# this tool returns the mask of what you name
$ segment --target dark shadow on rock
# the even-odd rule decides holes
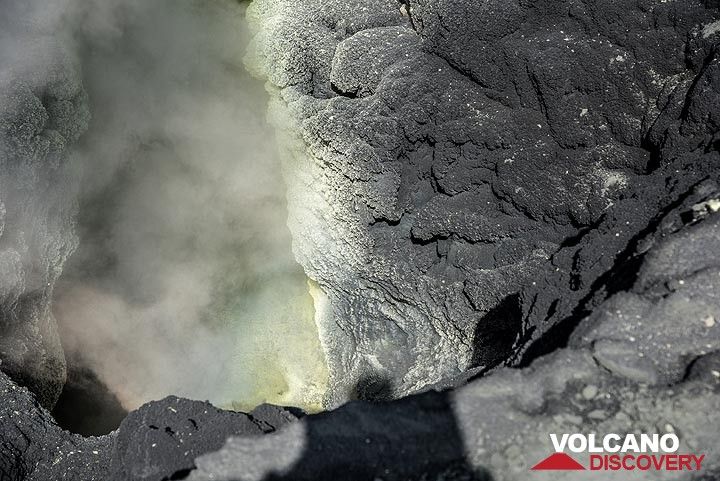
[[[352,399],[356,400],[372,402],[385,402],[393,399],[393,387],[391,379],[388,375],[380,372],[373,372],[363,374],[357,382],[352,394]]]
[[[476,325],[473,343],[474,348],[471,367],[480,367],[484,370],[490,369],[497,366],[510,358],[514,351],[515,344],[522,331],[522,311],[520,298],[518,294],[513,294],[506,297],[494,308],[485,315]]]
[[[63,428],[69,431],[86,436],[98,436],[106,434],[118,428],[127,414],[117,398],[97,376],[92,370],[83,366],[71,364],[68,369],[68,377],[58,401],[52,413],[58,424]]]
[[[604,257],[612,260],[605,271],[589,269],[582,274],[590,281],[583,297],[578,298],[573,308],[567,312],[564,317],[558,317],[554,308],[545,315],[545,322],[551,325],[543,334],[532,342],[525,351],[517,364],[520,369],[529,366],[537,359],[550,353],[568,346],[571,337],[583,319],[587,318],[602,302],[620,292],[632,290],[637,280],[645,258],[644,246],[652,245],[667,235],[683,228],[686,224],[695,222],[694,217],[685,214],[692,210],[692,206],[702,202],[707,195],[703,192],[711,187],[702,188],[706,181],[704,171],[707,167],[693,165],[694,173],[686,176],[668,194],[665,204],[659,206],[660,210],[647,218],[645,226],[628,239],[622,249],[617,249],[608,238],[616,235],[613,230],[606,230],[600,233],[592,243],[588,243],[583,249],[596,252],[597,259]],[[639,193],[649,197],[660,194],[655,186],[648,185],[648,193]]]
[[[380,404],[354,400],[334,411],[308,417],[304,421],[304,450],[302,456],[286,473],[267,476],[264,481],[335,481],[341,479],[347,481],[398,481],[443,479],[457,481],[493,481],[489,472],[479,472],[467,463],[462,435],[452,408],[450,394],[433,391],[395,401]]]

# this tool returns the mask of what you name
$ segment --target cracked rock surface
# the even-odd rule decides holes
[[[716,2],[693,0],[538,1],[380,0],[320,1],[256,0],[249,13],[256,31],[249,62],[269,83],[272,117],[283,143],[294,253],[314,282],[316,317],[333,378],[326,405],[337,409],[308,417],[296,410],[265,405],[248,414],[221,411],[206,403],[169,397],[132,412],[115,433],[86,439],[59,429],[47,411],[64,379],[63,358],[49,313],[49,292],[73,243],[71,202],[63,178],[63,149],[85,128],[84,97],[71,67],[60,69],[52,86],[15,81],[3,84],[2,127],[14,142],[2,147],[0,262],[4,262],[0,302],[0,375],[0,478],[11,480],[386,480],[526,480],[530,467],[553,452],[549,432],[677,433],[681,452],[706,454],[702,472],[636,472],[633,479],[714,480],[720,478],[720,260],[720,185],[718,124],[720,117],[720,13]],[[533,479],[576,480],[574,472],[533,473]],[[608,479],[607,473],[587,473],[587,479]]]
[[[680,204],[666,214],[660,226],[645,235],[656,243],[641,258],[638,277],[630,289],[607,298],[582,322],[567,347],[539,359],[524,369],[504,368],[452,391],[427,393],[386,404],[350,403],[332,412],[303,419],[297,425],[256,442],[233,436],[220,451],[199,457],[189,480],[338,479],[344,472],[348,479],[526,480],[529,468],[553,451],[548,433],[577,432],[614,433],[676,433],[682,442],[678,452],[706,454],[702,472],[635,472],[632,479],[716,479],[720,474],[718,436],[720,397],[720,368],[717,290],[719,274],[715,257],[707,255],[717,243],[718,214],[682,216],[687,212]],[[533,472],[533,479],[575,480],[577,472]],[[612,479],[613,473],[582,473],[590,479]],[[696,203],[689,212],[698,212]]]
[[[707,236],[718,227],[716,214],[667,234],[665,238],[647,252],[631,292],[617,293],[599,306],[595,314],[584,321],[568,347],[541,358],[525,369],[504,368],[449,392],[429,392],[386,403],[351,402],[331,412],[303,417],[294,411],[265,405],[249,415],[219,411],[208,404],[172,398],[147,405],[130,415],[117,432],[102,438],[83,438],[61,431],[26,390],[1,377],[4,403],[0,412],[0,428],[5,435],[0,453],[10,479],[71,479],[294,480],[526,480],[530,467],[553,451],[548,432],[677,433],[681,443],[679,452],[705,454],[702,472],[635,472],[634,479],[711,480],[720,476],[718,433],[720,406],[720,327],[708,320],[717,316],[716,291],[708,291],[704,275],[718,276],[714,257],[699,261],[693,248],[673,254],[678,261],[668,270],[665,256],[691,235],[695,248],[707,249],[717,238]],[[577,472],[533,472],[536,479],[575,480]],[[652,284],[667,293],[658,295],[645,284],[652,279],[663,281]],[[609,479],[606,472],[587,473],[588,479]],[[677,328],[679,321],[688,324],[688,329]]]
[[[26,388],[19,387],[5,375],[0,373],[0,457],[0,478],[4,481],[43,481],[61,479],[83,481],[108,480],[127,481],[184,479],[195,466],[194,458],[202,454],[220,449],[230,435],[254,437],[273,432],[303,416],[299,410],[263,405],[248,414],[220,410],[207,403],[171,397],[147,404],[129,415],[117,430],[108,435],[99,437],[84,437],[63,431]]]
[[[675,203],[702,202],[714,193],[713,186],[698,187],[716,168],[718,36],[713,28],[719,11],[706,2],[493,1],[420,0],[403,3],[387,0],[341,2],[257,0],[249,16],[257,31],[248,61],[271,85],[273,118],[284,139],[291,225],[296,256],[316,284],[316,318],[332,372],[329,407],[352,397],[396,397],[501,365],[523,365],[565,343],[573,327],[607,296],[632,285],[639,241]]]

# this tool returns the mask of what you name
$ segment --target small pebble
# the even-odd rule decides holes
[[[582,391],[582,395],[585,399],[589,400],[593,399],[597,396],[598,392],[598,388],[594,385],[587,385]]]
[[[596,409],[598,410],[594,410],[587,414],[590,419],[601,420],[605,419],[607,416],[605,411],[604,410]]]

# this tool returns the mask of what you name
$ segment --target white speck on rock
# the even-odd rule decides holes
[[[598,388],[594,385],[587,385],[582,391],[582,395],[585,399],[589,400],[593,399],[597,396],[598,392]]]

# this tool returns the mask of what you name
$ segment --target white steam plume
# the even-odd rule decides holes
[[[83,172],[80,223],[80,246],[56,291],[55,311],[66,353],[71,361],[87,363],[128,408],[171,394],[246,407],[266,401],[314,407],[320,404],[327,376],[314,322],[312,303],[304,275],[291,254],[283,187],[273,139],[264,121],[266,97],[261,87],[245,73],[241,60],[246,42],[243,6],[228,0],[180,0],[64,0],[56,2],[25,2],[23,15],[45,25],[42,30],[76,55],[91,102],[92,122],[74,155]],[[17,47],[12,56],[18,66],[42,57]]]

